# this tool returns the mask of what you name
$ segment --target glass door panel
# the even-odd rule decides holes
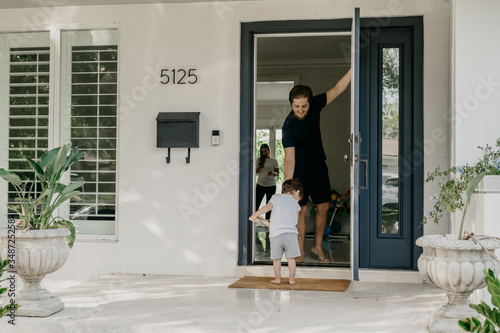
[[[381,213],[382,211],[380,234],[391,235],[399,234],[399,179],[398,162],[399,150],[400,88],[400,47],[382,47],[382,149],[381,154],[382,166],[381,170],[382,174],[382,181],[381,192],[382,202]]]

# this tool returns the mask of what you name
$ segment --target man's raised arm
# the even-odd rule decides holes
[[[326,92],[327,98],[327,100],[326,105],[330,104],[332,101],[336,99],[339,95],[345,91],[351,80],[351,69],[349,69],[349,71],[339,80],[335,86]]]

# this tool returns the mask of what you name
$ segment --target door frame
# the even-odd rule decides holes
[[[240,161],[239,194],[239,231],[238,254],[238,265],[252,265],[252,253],[253,229],[252,224],[248,222],[248,218],[253,212],[253,200],[248,198],[248,194],[253,192],[254,182],[253,184],[254,135],[253,131],[254,125],[254,60],[255,55],[254,42],[254,36],[258,34],[303,33],[342,32],[350,32],[352,19],[319,20],[272,21],[241,23],[240,82]]]
[[[248,222],[248,218],[253,212],[253,199],[248,197],[253,191],[254,127],[254,59],[255,55],[254,42],[254,35],[259,34],[336,32],[351,32],[352,24],[352,18],[343,19],[317,20],[266,21],[262,22],[241,22],[240,77],[240,137],[239,168],[238,259],[238,265],[252,265],[253,229],[252,224]],[[420,71],[414,78],[415,99],[414,106],[416,111],[413,118],[415,139],[423,142],[423,17],[417,17],[403,17],[369,18],[361,19],[361,29],[377,29],[401,27],[413,27],[415,36],[414,47],[419,52],[415,52],[415,67]],[[415,241],[423,232],[420,222],[423,210],[423,146],[420,156],[421,164],[416,166],[414,181],[414,206],[412,212],[414,235]],[[361,84],[360,93],[360,108],[369,106],[367,94]],[[416,262],[422,250],[413,243],[413,270],[417,267]],[[365,231],[360,228],[360,245],[363,241],[363,235]],[[361,48],[366,47],[366,42],[361,37]],[[363,81],[363,71],[360,70],[360,83],[368,81]],[[360,250],[360,264],[363,260],[364,252]],[[361,191],[361,196],[368,195],[367,191]],[[360,210],[360,220],[364,218]]]

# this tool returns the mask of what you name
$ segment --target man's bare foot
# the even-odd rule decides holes
[[[277,279],[275,279],[269,282],[276,284],[281,284],[281,279],[275,278]]]
[[[305,256],[303,255],[301,256],[296,258],[295,261],[298,262],[302,263],[305,262]]]
[[[295,285],[296,283],[295,279],[289,279],[289,284],[291,285]]]
[[[316,247],[312,247],[311,250],[312,253],[319,258],[320,262],[324,263],[328,263],[331,261],[327,258],[326,258],[324,253],[322,249],[321,248],[317,249]]]

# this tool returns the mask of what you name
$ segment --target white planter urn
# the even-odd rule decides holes
[[[54,272],[63,266],[67,259],[69,254],[69,248],[64,237],[70,235],[70,230],[63,228],[58,229],[36,230],[31,230],[24,232],[16,229],[15,246],[15,257],[14,270],[24,283],[23,289],[15,292],[15,302],[21,306],[16,312],[16,316],[35,317],[46,317],[60,311],[64,308],[64,303],[57,297],[52,296],[48,291],[40,286],[40,283],[46,275]],[[1,239],[0,246],[0,257],[4,259],[12,259],[9,255],[8,249],[9,241],[7,229],[1,229],[0,234]]]
[[[418,260],[418,269],[426,281],[443,290],[448,297],[448,303],[437,310],[429,327],[429,332],[464,332],[458,325],[458,320],[479,315],[469,307],[468,298],[474,290],[486,287],[484,271],[492,268],[496,276],[500,270],[500,264],[496,261],[478,244],[471,240],[458,240],[457,235],[430,235],[418,238],[416,244],[424,249]],[[479,240],[483,246],[491,252],[500,247],[500,242],[493,239]]]

